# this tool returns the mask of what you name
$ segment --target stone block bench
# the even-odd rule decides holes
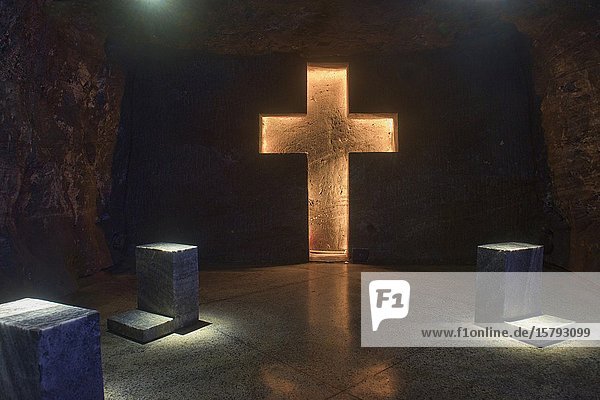
[[[477,246],[477,259],[476,298],[475,323],[482,325],[489,323],[500,323],[513,328],[531,329],[535,327],[540,328],[560,328],[569,326],[574,322],[568,320],[543,313],[542,284],[543,258],[543,246],[524,243],[510,242]],[[562,341],[519,338],[520,341],[539,347],[543,347]]]
[[[35,299],[27,298],[0,305],[0,399],[10,400],[14,399],[43,400],[57,399],[66,400],[95,400],[104,398],[102,366],[101,362],[99,316],[97,311]]]
[[[113,316],[108,319],[108,329],[112,332],[141,343],[145,343],[174,332],[179,329],[197,323],[199,315],[198,258],[197,246],[169,243],[155,243],[136,247],[136,271],[138,282],[137,309]]]

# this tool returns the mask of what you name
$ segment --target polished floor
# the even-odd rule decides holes
[[[360,348],[360,272],[394,270],[399,269],[347,264],[323,264],[312,263],[292,266],[202,270],[200,274],[200,319],[209,323],[194,330],[170,335],[145,345],[138,344],[106,332],[106,317],[136,307],[135,276],[131,274],[104,274],[65,301],[100,310],[102,320],[102,351],[106,399],[358,399],[444,399],[479,398],[500,399],[600,399],[600,349],[580,348],[439,348]],[[469,270],[469,267],[438,266],[426,270]]]

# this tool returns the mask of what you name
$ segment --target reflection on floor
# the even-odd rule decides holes
[[[475,398],[513,399],[518,398],[597,398],[600,385],[600,349],[576,348],[497,348],[449,349],[421,348],[360,348],[360,272],[394,270],[469,271],[470,267],[449,266],[400,268],[344,264],[310,264],[289,266],[208,270],[200,268],[200,318],[211,324],[192,331],[168,336],[146,345],[141,345],[106,332],[106,317],[135,307],[135,275],[106,275],[99,281],[83,288],[66,302],[100,310],[102,318],[102,350],[106,399],[238,399],[280,398],[284,399]]]

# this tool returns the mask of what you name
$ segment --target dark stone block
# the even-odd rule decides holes
[[[0,305],[0,398],[10,400],[60,399],[65,400],[96,400],[104,398],[100,343],[99,315],[97,311],[59,304],[41,300],[28,298]]]

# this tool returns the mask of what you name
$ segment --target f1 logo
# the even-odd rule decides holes
[[[386,319],[402,319],[406,317],[409,311],[410,291],[410,284],[404,280],[374,280],[369,283],[369,295],[371,312],[372,326],[372,331],[377,331],[381,322]]]

